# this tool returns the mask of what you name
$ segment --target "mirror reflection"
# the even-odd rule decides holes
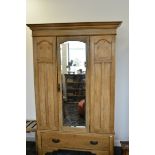
[[[78,41],[67,41],[60,45],[61,65],[61,72],[62,92],[62,97],[63,117],[63,124],[64,126],[75,127],[84,127],[86,122],[85,118],[86,114],[85,115],[86,107],[86,97],[85,99],[86,93],[86,65],[86,44],[82,42]]]

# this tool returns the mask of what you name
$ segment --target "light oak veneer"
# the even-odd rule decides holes
[[[38,155],[43,155],[49,152],[61,149],[89,151],[98,155],[113,155],[114,139],[114,108],[115,86],[115,47],[116,29],[121,23],[120,21],[116,22],[98,22],[64,23],[40,24],[26,24],[32,30],[33,42],[34,69],[35,83],[35,97],[37,121],[37,131],[36,136]],[[87,47],[87,65],[86,88],[86,98],[87,102],[86,109],[86,128],[76,128],[64,127],[62,124],[62,108],[61,93],[57,89],[58,83],[61,83],[60,76],[60,65],[59,44],[69,40],[73,40],[85,42]]]

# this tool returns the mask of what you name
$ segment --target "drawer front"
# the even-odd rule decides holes
[[[110,144],[109,140],[109,136],[98,135],[90,134],[72,134],[54,133],[42,133],[42,147],[47,149],[54,148],[65,148],[82,149],[99,150],[103,151],[105,150],[109,150],[109,144]]]

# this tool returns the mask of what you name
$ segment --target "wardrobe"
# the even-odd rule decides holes
[[[91,22],[69,23],[33,24],[26,24],[32,30],[33,44],[34,79],[35,91],[35,99],[37,124],[36,139],[38,155],[44,155],[47,153],[62,150],[71,150],[91,152],[92,154],[101,155],[113,155],[114,151],[114,112],[115,90],[115,49],[116,31],[122,22],[119,21],[112,22]]]

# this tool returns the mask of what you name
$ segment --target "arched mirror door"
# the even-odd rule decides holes
[[[62,37],[58,39],[59,59],[58,66],[59,70],[58,81],[60,89],[59,101],[60,105],[60,123],[63,129],[81,129],[86,130],[86,128],[88,124],[88,111],[87,107],[88,101],[88,85],[87,81],[88,77],[88,70],[87,66],[88,60],[87,56],[88,48],[88,38],[86,37],[79,38],[71,37]]]

